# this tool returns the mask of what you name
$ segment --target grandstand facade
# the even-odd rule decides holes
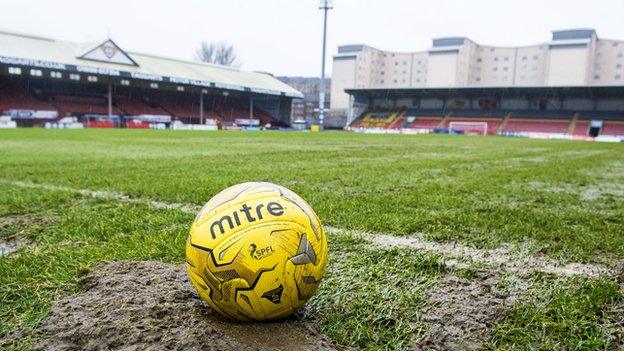
[[[525,47],[499,47],[480,45],[465,37],[454,37],[434,39],[431,48],[422,52],[402,53],[379,50],[365,45],[346,45],[338,47],[338,54],[333,57],[331,109],[346,111],[353,102],[344,89],[446,88],[459,87],[555,87],[578,86],[616,86],[624,84],[624,41],[599,38],[594,29],[573,29],[553,32],[551,41]]]
[[[584,87],[511,87],[507,88],[489,87],[371,89],[364,88],[347,89],[347,93],[353,96],[358,115],[347,128],[357,131],[376,132],[439,133],[524,136],[546,138],[552,137],[576,139],[590,139],[598,137],[603,140],[624,141],[624,86],[588,86]]]
[[[115,127],[120,126],[145,128],[152,124],[168,125],[174,123],[231,127],[287,126],[290,122],[291,99],[304,97],[301,93],[266,73],[240,71],[234,68],[125,51],[110,39],[97,42],[77,43],[19,33],[0,32],[0,114],[24,126],[48,124],[63,120],[80,121],[84,126],[99,127]]]
[[[350,117],[346,127],[354,131],[377,132],[438,133],[523,136],[546,138],[561,138],[615,141],[624,140],[624,85],[622,80],[624,60],[624,41],[599,39],[594,30],[588,29],[554,31],[551,42],[531,46],[507,48],[483,46],[463,37],[435,39],[432,48],[425,52],[407,53],[385,52],[361,45],[342,46],[334,59],[331,106],[334,111],[347,111]]]

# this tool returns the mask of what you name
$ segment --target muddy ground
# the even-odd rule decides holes
[[[29,231],[39,230],[44,226],[49,224],[55,221],[55,217],[24,215],[16,215],[12,216],[0,217],[0,256],[7,256],[17,251],[29,243],[28,235]]]
[[[104,350],[108,349],[129,350],[336,350],[336,346],[326,337],[318,333],[307,323],[293,319],[281,322],[244,324],[227,321],[214,312],[198,298],[187,279],[187,274],[183,265],[176,265],[150,261],[144,262],[119,261],[98,264],[84,279],[84,291],[55,302],[49,318],[41,327],[41,331],[47,335],[35,347],[39,350]]]
[[[174,349],[203,350],[327,350],[344,349],[335,345],[326,337],[318,333],[307,323],[293,319],[276,323],[260,323],[246,324],[227,321],[215,313],[199,299],[188,282],[184,266],[150,261],[144,262],[119,261],[98,264],[83,280],[83,292],[55,302],[49,318],[39,329],[46,337],[35,347],[39,350],[96,350],[111,349],[134,350],[170,350]],[[413,346],[416,350],[478,349],[489,336],[489,328],[512,304],[518,294],[501,291],[495,287],[500,275],[490,271],[482,271],[470,280],[449,274],[427,296],[435,306],[424,314],[423,321],[431,326],[424,339]]]
[[[499,286],[500,274],[494,271],[484,270],[475,273],[474,277],[467,279],[450,274],[446,275],[435,288],[427,293],[427,298],[436,306],[423,314],[422,321],[430,325],[429,329],[422,340],[415,346],[419,349],[432,350],[475,350],[484,346],[485,341],[489,339],[491,325],[498,321],[512,305],[526,291],[526,286],[519,284],[511,289],[502,290]]]

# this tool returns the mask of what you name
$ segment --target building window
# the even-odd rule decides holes
[[[130,85],[130,81],[126,79],[123,79],[120,81],[121,85],[128,86]]]
[[[423,62],[419,60],[418,62],[418,66],[419,65]]]
[[[594,80],[599,80],[600,78],[600,76],[598,75],[594,75]]]
[[[41,77],[42,75],[42,71],[37,69],[31,69],[30,71],[30,75],[32,76]]]
[[[503,70],[504,71],[508,71],[508,67],[504,67]]]
[[[617,74],[619,75],[615,75],[615,79],[618,80],[622,79],[621,78],[621,75]]]
[[[482,58],[478,58],[477,61],[478,62],[482,62]]]
[[[394,83],[398,83],[398,82],[395,78]]]
[[[80,75],[78,74],[73,74],[73,73],[69,75],[70,79],[73,80],[79,81],[80,79]]]
[[[58,78],[56,79],[62,78],[62,76],[61,72],[53,71],[52,72],[51,70],[50,75],[53,78]]]
[[[22,71],[20,67],[9,67],[8,70],[9,74],[18,75],[19,75],[23,72]]]
[[[150,83],[150,88],[157,89],[158,87],[158,83]]]
[[[616,69],[618,69],[622,68],[622,64],[616,64]]]
[[[493,71],[497,72],[495,71],[498,71],[498,67],[494,67],[493,70]]]
[[[407,65],[407,62],[405,61],[403,61],[403,65]]]
[[[614,47],[616,47],[620,44],[618,42],[614,42],[612,45]]]
[[[494,48],[490,48],[490,52],[494,52],[496,50]]]
[[[183,92],[185,90],[183,86],[178,86],[176,87],[177,91]]]
[[[500,58],[496,57],[494,59],[495,62],[499,61],[499,59]]]
[[[99,79],[95,76],[88,76],[87,79],[89,82],[97,82],[98,80]]]
[[[509,57],[504,57],[504,61],[509,61]]]
[[[480,76],[479,78],[478,76],[475,80],[478,82],[482,81],[481,80]]]
[[[537,71],[538,67],[535,65],[531,67],[533,68],[532,69],[533,71]]]
[[[596,64],[595,63],[594,68],[597,70],[601,69],[601,65],[600,64]]]
[[[524,61],[528,60],[527,59],[527,56],[523,56],[522,59]]]

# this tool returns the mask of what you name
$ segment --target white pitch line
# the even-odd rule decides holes
[[[27,188],[75,193],[95,198],[109,200],[113,200],[126,203],[136,203],[145,204],[155,209],[171,209],[178,210],[189,213],[196,213],[203,207],[194,204],[174,203],[152,200],[151,199],[135,198],[125,194],[117,192],[99,190],[79,189],[56,185],[19,181],[0,180],[0,183],[10,184],[18,187]]]
[[[590,277],[596,277],[602,275],[610,275],[615,272],[611,269],[601,265],[574,263],[561,264],[548,258],[532,256],[524,252],[510,249],[509,245],[490,250],[475,248],[459,244],[433,242],[420,237],[400,237],[378,233],[372,233],[329,227],[328,232],[352,234],[360,236],[366,240],[382,247],[389,248],[393,247],[418,249],[437,253],[451,259],[445,261],[446,265],[452,268],[465,268],[469,267],[465,259],[490,266],[503,268],[507,272],[526,275],[536,271],[562,276],[571,276],[580,275]]]
[[[491,250],[479,249],[459,244],[443,243],[429,241],[421,237],[400,237],[379,233],[375,233],[325,226],[326,230],[330,233],[339,234],[346,234],[360,236],[367,241],[383,248],[390,248],[394,247],[418,249],[437,253],[449,258],[445,263],[448,267],[457,268],[464,268],[469,266],[464,262],[466,259],[486,265],[504,268],[508,272],[522,275],[537,271],[562,276],[573,276],[578,275],[590,277],[613,274],[613,269],[600,265],[574,263],[560,264],[548,258],[531,256],[503,247]],[[5,180],[0,179],[0,183],[2,183],[24,188],[40,189],[75,193],[95,198],[118,201],[128,203],[138,203],[145,204],[155,209],[168,209],[179,210],[186,213],[196,214],[203,207],[194,204],[182,203],[173,203],[141,198],[136,198],[117,192],[98,190],[78,189],[62,186],[21,181]]]

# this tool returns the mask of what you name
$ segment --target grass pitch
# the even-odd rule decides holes
[[[319,134],[293,133],[180,132],[117,130],[18,130],[0,131],[0,241],[29,240],[20,251],[0,259],[0,346],[10,349],[29,349],[38,341],[37,325],[47,316],[54,299],[80,291],[80,276],[99,261],[123,259],[183,262],[184,241],[194,214],[174,209],[156,209],[144,203],[93,197],[49,187],[23,187],[20,182],[121,193],[133,198],[200,205],[227,186],[246,181],[269,181],[291,188],[309,202],[326,225],[346,229],[330,234],[330,262],[325,281],[302,315],[337,343],[362,348],[410,349],[416,347],[510,349],[615,349],[624,347],[624,295],[617,265],[624,260],[624,145],[490,137],[367,135],[332,132]],[[468,260],[461,269],[448,265],[449,258],[439,253],[409,248],[384,249],[362,238],[361,231],[396,236],[415,236],[431,242],[452,243],[494,252],[502,246],[521,256],[542,257],[562,263],[582,263],[608,266],[614,273],[595,277],[565,277],[537,272],[520,276]],[[481,321],[475,329],[459,327],[466,332],[448,341],[436,333],[432,316],[447,303],[431,297],[457,280],[488,288],[475,290],[486,296],[492,288],[510,298],[500,302],[501,313]],[[493,283],[480,284],[485,270]],[[483,309],[491,305],[493,300],[483,299]],[[452,288],[450,294],[464,290]]]

